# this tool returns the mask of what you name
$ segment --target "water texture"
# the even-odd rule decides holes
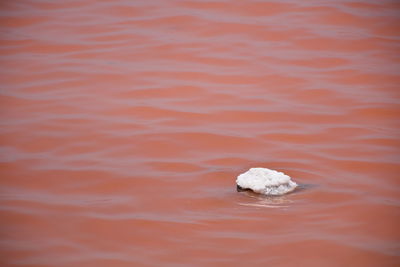
[[[396,1],[318,0],[296,1],[123,1],[92,1],[6,0],[0,2],[0,142],[0,235],[0,266],[230,266],[286,266],[400,266],[400,230],[399,131],[400,95],[400,3]],[[235,177],[251,167],[265,167],[283,171],[304,188],[285,197],[268,198],[245,192],[236,192]]]

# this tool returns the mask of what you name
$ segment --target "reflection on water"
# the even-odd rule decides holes
[[[265,196],[248,192],[245,193],[250,197],[250,198],[249,202],[242,202],[238,203],[239,205],[246,206],[258,207],[267,208],[286,208],[290,206],[290,205],[293,201],[289,198],[286,196]]]
[[[304,191],[317,187],[316,185],[312,184],[299,184],[297,188],[293,191],[285,195],[279,196],[269,196],[255,193],[250,190],[244,190],[237,187],[237,191],[249,198],[244,202],[240,202],[237,204],[244,206],[262,207],[267,208],[287,208],[291,206],[290,204],[294,202],[293,195],[300,193],[305,193]]]

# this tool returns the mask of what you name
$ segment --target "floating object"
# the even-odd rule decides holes
[[[268,195],[283,195],[292,191],[298,186],[290,177],[282,172],[277,171],[265,168],[251,168],[246,172],[239,175],[236,180],[237,186],[238,191],[249,189],[257,193]]]

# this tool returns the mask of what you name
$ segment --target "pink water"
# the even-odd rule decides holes
[[[0,2],[1,69],[0,81],[0,202],[0,266],[353,266],[400,266],[399,114],[400,110],[400,3],[396,1],[313,1],[53,1],[39,0],[7,1]],[[305,188],[295,193],[271,199],[244,192],[236,193],[235,177],[251,167],[265,167],[283,171]]]

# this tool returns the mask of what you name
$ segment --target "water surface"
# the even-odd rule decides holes
[[[399,266],[400,213],[399,174],[399,122],[400,6],[398,1],[315,0],[305,1],[69,1],[24,0],[0,2],[0,86],[0,201],[1,217],[0,262],[2,266],[189,266]],[[281,170],[306,187],[298,193],[271,199],[244,192],[236,192],[235,177],[252,166]]]

